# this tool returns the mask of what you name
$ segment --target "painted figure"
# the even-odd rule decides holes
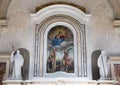
[[[56,67],[56,58],[55,60],[56,55],[55,50],[51,50],[49,54],[48,61],[47,59],[48,65],[48,72],[54,72],[54,71]]]
[[[63,38],[62,38],[58,35],[56,35],[53,41],[53,46],[60,46],[61,44],[64,40]]]
[[[69,71],[73,70],[73,61],[72,57],[70,57],[69,53],[65,51],[64,53],[63,62],[64,67],[65,65],[65,71],[67,72],[71,72]]]

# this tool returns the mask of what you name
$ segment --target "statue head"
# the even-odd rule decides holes
[[[18,50],[17,49],[16,54],[20,54],[20,50]]]
[[[101,55],[107,55],[107,53],[105,51],[101,51]]]
[[[105,57],[103,58],[106,60],[110,59],[109,58],[107,54],[106,51],[101,51],[101,55]]]

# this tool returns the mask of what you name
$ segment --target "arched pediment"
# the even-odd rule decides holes
[[[83,7],[69,2],[49,2],[51,3],[44,4],[37,7],[36,8],[36,12],[37,12],[42,9],[48,6],[60,4],[69,5],[77,8],[84,12],[86,12],[86,9]]]
[[[50,16],[61,14],[63,15],[67,15],[72,17],[78,20],[78,22],[79,20],[81,24],[84,24],[90,19],[91,15],[89,14],[87,14],[79,9],[79,8],[69,5],[63,4],[54,4],[56,5],[52,5],[45,7],[42,9],[38,11],[34,14],[31,14],[32,19],[34,20],[36,24],[38,24],[46,18]]]

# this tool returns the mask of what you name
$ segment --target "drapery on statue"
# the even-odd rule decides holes
[[[109,58],[106,52],[105,51],[101,51],[101,53],[99,57],[98,58],[98,62],[97,62],[99,69],[100,76],[100,80],[102,80],[109,79],[110,67]]]
[[[12,69],[12,74],[10,79],[17,80],[21,80],[22,79],[21,68],[23,66],[24,62],[23,56],[21,55],[19,50],[18,49],[15,53],[14,50],[11,55],[11,56],[10,60],[13,66]]]

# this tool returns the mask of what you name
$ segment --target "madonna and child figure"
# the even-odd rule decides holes
[[[15,53],[14,50],[11,55],[11,56],[10,60],[12,64],[12,74],[10,78],[10,79],[17,80],[22,80],[21,67],[23,66],[24,62],[23,56],[21,55],[19,50],[18,49]]]
[[[98,58],[98,62],[97,62],[99,69],[100,76],[100,80],[103,80],[110,79],[110,67],[109,58],[106,52],[105,51],[101,51],[101,53],[99,57]]]

